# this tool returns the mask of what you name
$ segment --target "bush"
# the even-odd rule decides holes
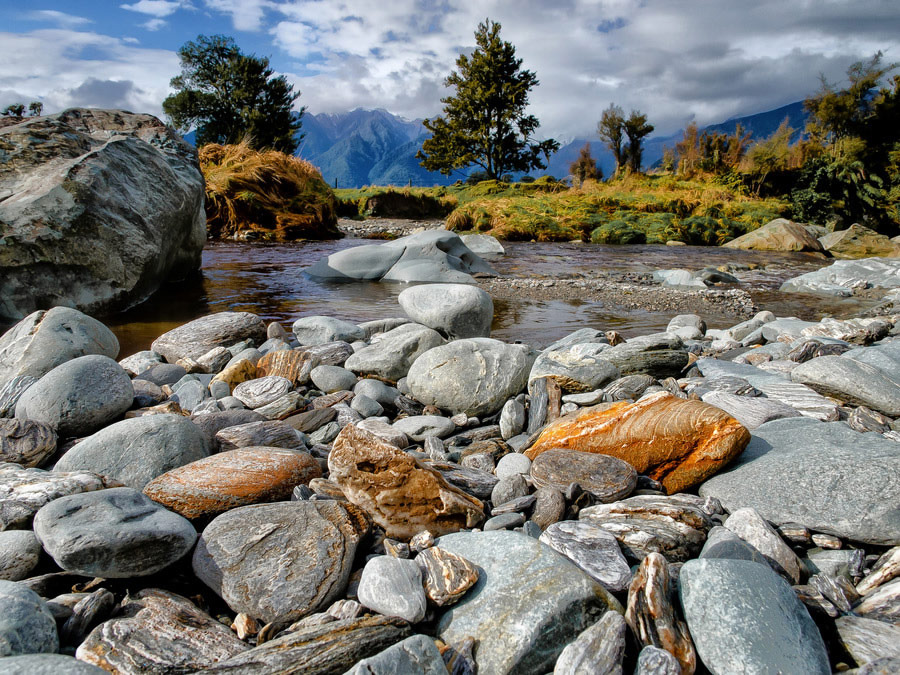
[[[635,229],[623,220],[615,220],[604,224],[594,229],[591,233],[591,242],[602,244],[641,244],[646,243],[646,237],[645,233]]]

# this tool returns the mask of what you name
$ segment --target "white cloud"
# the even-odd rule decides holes
[[[164,19],[154,18],[140,25],[144,28],[149,31],[156,31],[166,26],[168,24]]]
[[[121,4],[120,8],[156,17],[160,19],[170,16],[180,8],[184,6],[184,3],[178,0],[141,0],[132,4]]]
[[[230,15],[235,30],[250,31],[257,31],[262,28],[263,20],[266,9],[272,8],[276,3],[270,0],[204,0],[205,5],[211,9]]]
[[[87,25],[94,22],[86,17],[77,16],[54,10],[35,10],[25,15],[30,19],[38,21],[49,21],[63,27],[70,28]]]

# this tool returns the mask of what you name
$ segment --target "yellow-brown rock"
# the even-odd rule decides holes
[[[271,447],[255,446],[219,453],[174,469],[150,481],[144,488],[144,493],[151,499],[189,519],[194,519],[211,517],[237,507],[289,499],[294,487],[323,475],[319,463],[310,454]]]
[[[257,377],[261,377],[274,375],[283,377],[291,381],[294,386],[305,384],[309,381],[310,372],[319,364],[319,358],[305,351],[289,350],[280,350],[265,354],[257,363]]]
[[[224,381],[229,385],[231,392],[239,384],[257,378],[257,367],[250,361],[246,359],[241,360],[226,368],[214,377],[211,381]]]
[[[750,441],[750,433],[737,420],[718,408],[699,401],[680,399],[666,392],[658,392],[631,404],[626,402],[592,407],[563,417],[546,427],[535,443],[525,454],[533,460],[543,452],[552,448],[561,448],[609,455],[626,461],[639,472],[660,481],[669,494],[683,491],[701,483],[738,456]]]
[[[436,471],[421,464],[414,458],[370,433],[348,424],[335,439],[328,461],[330,480],[338,484],[348,499],[368,513],[374,522],[382,527],[390,538],[406,541],[423,529],[437,536],[476,526],[483,518],[483,504],[477,499],[452,486]]]

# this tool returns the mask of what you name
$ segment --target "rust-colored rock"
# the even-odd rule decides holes
[[[321,466],[310,454],[277,448],[257,446],[223,452],[174,469],[156,478],[145,486],[144,493],[153,500],[189,519],[211,517],[237,507],[260,503],[288,500],[294,487],[321,476]]]
[[[281,376],[291,381],[294,386],[308,383],[312,369],[319,365],[320,359],[316,356],[306,351],[290,350],[280,350],[265,354],[257,364],[257,377],[272,376]]]
[[[242,359],[226,368],[213,378],[212,381],[224,381],[229,385],[231,392],[239,384],[257,378],[257,366],[247,359]]]
[[[452,486],[436,471],[421,464],[414,458],[375,436],[350,424],[345,427],[335,440],[328,461],[330,479],[338,484],[348,499],[368,513],[377,524],[384,528],[388,537],[406,541],[422,530],[429,530],[433,535],[438,536],[476,525],[483,519],[483,503]]]
[[[720,409],[699,401],[680,399],[666,392],[660,392],[646,397],[635,403],[620,402],[610,406],[595,406],[564,417],[547,426],[534,444],[525,454],[533,460],[543,452],[552,448],[561,448],[609,455],[627,461],[639,472],[661,482],[669,494],[687,490],[709,478],[741,453],[750,439],[750,433],[735,419]]]

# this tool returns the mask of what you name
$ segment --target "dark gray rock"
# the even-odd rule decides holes
[[[862,405],[892,417],[900,417],[900,383],[886,376],[880,369],[844,356],[822,356],[798,365],[791,373],[792,380],[810,387],[819,393],[858,405]]]
[[[39,466],[51,455],[55,452],[57,445],[57,435],[52,426],[40,422],[9,419],[0,419],[0,462],[11,462],[19,464],[26,468]]]
[[[0,580],[18,581],[29,576],[31,572],[38,564],[42,550],[41,546],[33,532],[28,530],[12,530],[8,531],[0,531]]]
[[[218,443],[215,438],[216,434],[221,430],[229,427],[254,422],[265,421],[264,416],[255,411],[243,409],[236,409],[209,413],[190,417],[190,420],[200,431],[206,446],[211,453],[218,451]]]
[[[627,589],[632,579],[631,570],[621,551],[616,538],[604,530],[586,522],[576,521],[564,521],[549,525],[541,535],[539,541],[565,556],[611,592],[618,593]]]
[[[0,580],[0,657],[25,654],[58,652],[59,640],[55,621],[44,600],[33,591],[16,582]]]
[[[70,572],[107,578],[129,578],[154,574],[184,556],[193,546],[198,536],[189,520],[166,509],[132,488],[114,488],[105,490],[63,497],[47,504],[34,517],[34,530],[43,547],[60,567]]]
[[[813,530],[872,544],[900,545],[900,458],[894,442],[873,434],[859,434],[842,423],[823,423],[807,418],[788,418],[767,423],[756,429],[746,449],[731,468],[706,481],[700,488],[700,495],[716,497],[730,513],[742,507],[752,507],[765,519],[777,525],[790,522],[799,523]]]
[[[383,414],[384,410],[383,406],[373,399],[363,394],[356,394],[350,404],[350,407],[359,414],[363,418],[377,417]]]
[[[447,284],[437,283],[410,287],[401,292],[397,299],[401,307],[412,320],[429,327],[452,339],[479,337],[489,337],[494,309],[491,297],[487,292],[475,286],[463,284]]]
[[[411,675],[447,675],[447,670],[442,657],[435,644],[434,640],[424,635],[415,635],[398,643],[371,657],[359,661],[354,667],[347,671],[346,675],[393,675],[401,673]]]
[[[220,312],[193,320],[161,335],[151,344],[151,349],[165,358],[171,364],[182,358],[197,359],[216,347],[222,346],[227,347],[246,339],[254,340],[257,344],[265,341],[266,329],[264,322],[254,314],[243,312]]]
[[[688,354],[681,339],[674,335],[664,333],[635,338],[623,344],[617,345],[599,353],[598,358],[608,361],[617,367],[622,375],[647,374],[659,379],[680,376],[682,371],[688,363]]]
[[[524,525],[526,518],[524,513],[514,512],[509,512],[493,516],[483,523],[482,528],[485,532],[499,530],[510,530]]]
[[[553,675],[622,675],[622,664],[625,653],[626,624],[621,614],[614,611],[608,611],[595,623],[580,633],[574,641],[567,645],[558,658],[554,667]]]
[[[28,654],[17,656],[9,656],[0,660],[0,675],[59,675],[63,673],[67,675],[104,675],[106,671],[78,660],[71,656],[59,654]]]
[[[233,426],[222,429],[216,435],[216,440],[219,452],[223,452],[243,447],[262,446],[299,450],[305,450],[306,446],[295,429],[287,422],[275,420],[267,420]]]
[[[786,581],[766,566],[746,560],[704,559],[688,561],[682,568],[679,577],[680,596],[685,617],[701,661],[711,672],[731,672],[738,663],[745,673],[819,673],[826,675],[831,672],[827,653],[817,627]]]
[[[16,406],[16,418],[43,422],[55,428],[60,437],[74,437],[87,435],[113,421],[131,407],[134,396],[130,378],[120,366],[111,358],[99,355],[87,355],[68,361],[50,371],[23,393]]]
[[[416,624],[424,618],[426,610],[426,600],[421,571],[415,560],[403,559],[385,555],[372,558],[366,564],[363,570],[357,594],[361,604],[383,615],[399,617]]]
[[[725,527],[717,526],[710,530],[699,556],[701,558],[718,558],[748,560],[762,564],[769,564],[766,558],[750,544]]]
[[[437,625],[437,633],[446,643],[455,643],[471,635],[480,637],[476,657],[479,671],[487,673],[515,672],[524,673],[545,673],[552,667],[563,648],[608,610],[622,612],[621,605],[603,588],[571,562],[529,536],[517,532],[497,531],[491,532],[449,534],[437,540],[440,547],[462,556],[483,570],[478,582],[459,603],[443,613]]]
[[[187,373],[183,366],[172,363],[155,363],[145,370],[139,373],[135,379],[145,380],[158,386],[169,385],[173,385],[180,381]]]
[[[127,419],[109,426],[78,443],[61,457],[55,467],[55,471],[94,471],[138,490],[142,489],[149,481],[170,470],[207,456],[208,452],[201,433],[196,426],[183,416],[164,414]]]
[[[203,531],[193,556],[193,569],[198,578],[218,594],[236,612],[243,612],[267,622],[291,621],[326,607],[343,593],[350,573],[357,545],[364,533],[345,508],[335,500],[285,502],[239,507],[216,517]]]
[[[555,488],[549,487],[543,487],[537,489],[535,493],[536,500],[532,514],[532,521],[543,530],[547,529],[551,525],[563,519],[566,508],[566,501],[563,493]]]
[[[530,471],[533,482],[538,487],[550,486],[564,492],[573,481],[596,497],[598,501],[605,503],[616,501],[628,496],[635,488],[637,481],[637,472],[631,465],[620,459],[607,455],[556,448],[543,452],[533,460]]]

